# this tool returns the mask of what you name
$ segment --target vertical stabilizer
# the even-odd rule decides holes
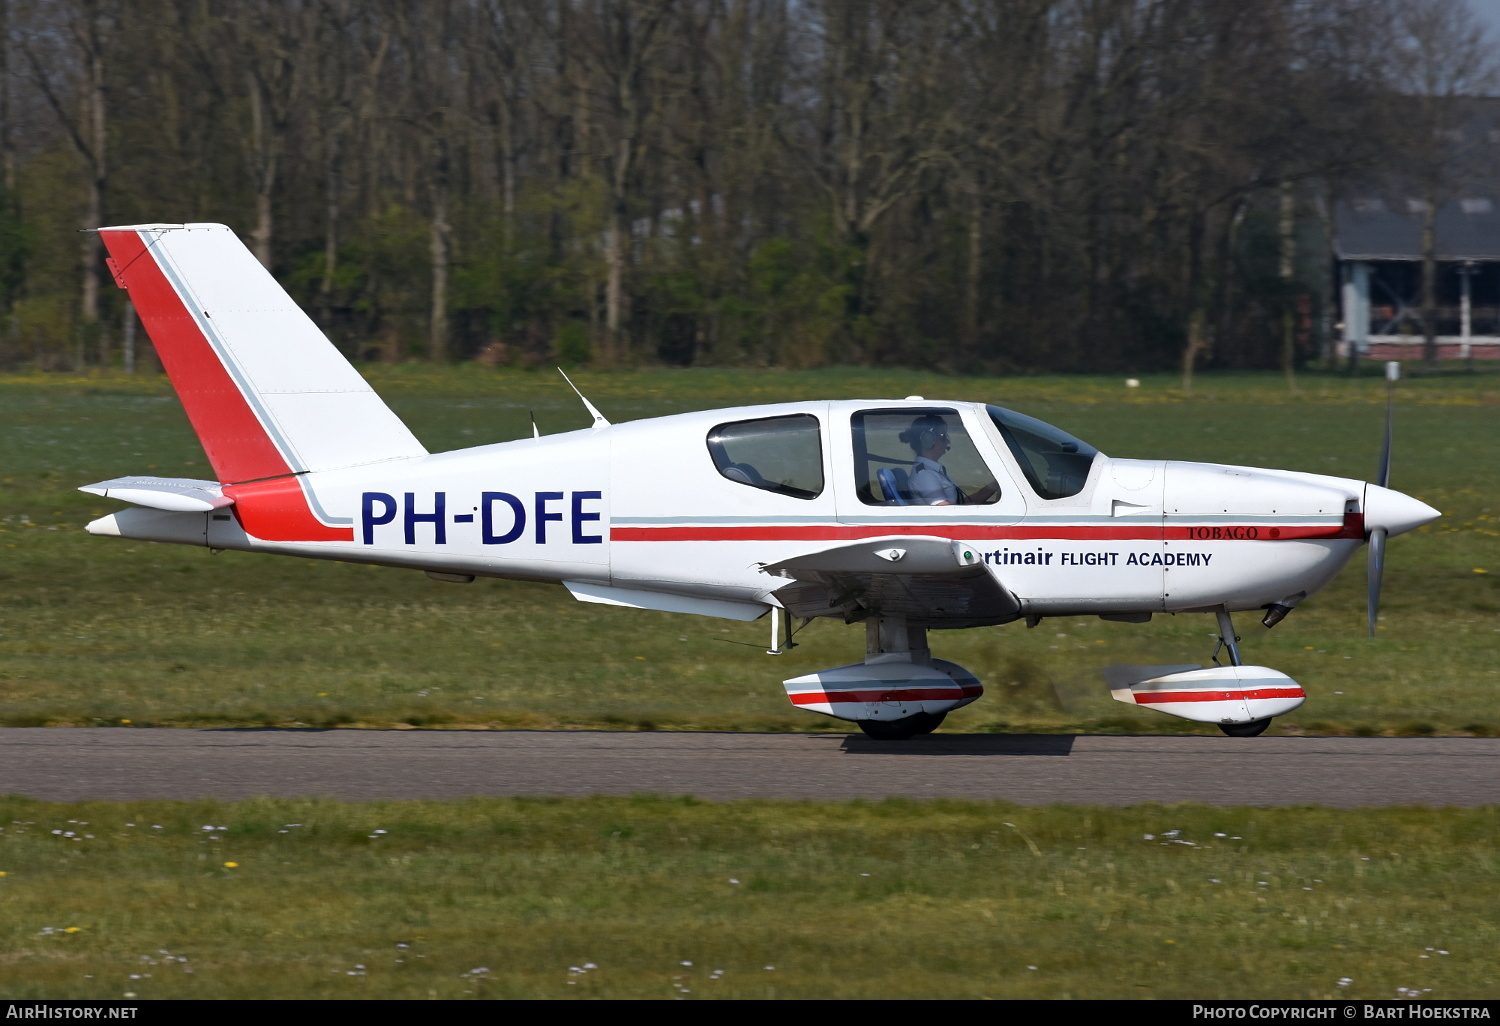
[[[127,290],[221,483],[236,483],[424,455],[427,451],[228,227],[206,224],[140,225],[99,229],[117,285]]]

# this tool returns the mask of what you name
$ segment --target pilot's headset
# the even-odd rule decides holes
[[[946,422],[939,416],[932,413],[916,418],[908,429],[900,434],[899,440],[909,445],[915,454],[920,455],[930,450],[936,443],[939,436],[947,432]]]

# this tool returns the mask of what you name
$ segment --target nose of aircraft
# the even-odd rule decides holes
[[[1406,494],[1373,484],[1366,484],[1364,504],[1364,523],[1367,531],[1378,527],[1383,528],[1392,536],[1415,529],[1438,518],[1442,515],[1438,510]]]

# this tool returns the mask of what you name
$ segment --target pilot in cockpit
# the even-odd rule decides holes
[[[915,419],[909,428],[901,433],[899,440],[911,446],[915,457],[907,482],[907,490],[914,504],[921,505],[981,504],[993,501],[999,490],[998,484],[993,481],[971,494],[965,494],[951,478],[940,460],[951,448],[947,425],[942,417],[934,414],[926,414]]]

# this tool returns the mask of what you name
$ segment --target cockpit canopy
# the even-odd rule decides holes
[[[1059,499],[1074,496],[1085,487],[1092,464],[1099,451],[1090,445],[1043,421],[1001,407],[990,405],[986,409],[1036,494],[1042,499]]]

